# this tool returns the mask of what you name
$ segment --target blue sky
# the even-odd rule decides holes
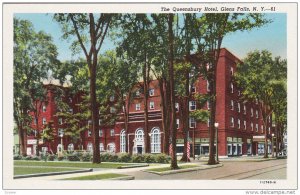
[[[265,15],[267,19],[271,19],[273,22],[262,27],[257,29],[254,29],[249,32],[237,32],[230,34],[224,38],[222,46],[227,48],[229,50],[240,59],[244,58],[248,52],[255,50],[261,50],[266,49],[270,51],[274,56],[281,56],[282,58],[286,58],[287,42],[287,15],[284,13],[277,13],[273,14],[267,14]],[[79,56],[73,56],[69,48],[71,44],[71,40],[68,41],[61,38],[62,33],[59,24],[52,19],[52,15],[48,14],[36,14],[32,13],[28,14],[23,14],[15,14],[15,16],[21,19],[25,19],[31,21],[36,31],[44,31],[52,36],[54,42],[58,48],[59,58],[61,60],[66,60],[77,59]],[[107,49],[111,48],[111,42],[107,41],[103,46],[101,53]]]

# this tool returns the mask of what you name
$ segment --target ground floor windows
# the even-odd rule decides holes
[[[120,135],[120,151],[121,153],[125,153],[126,151],[126,137],[125,130],[123,130]]]
[[[114,153],[115,151],[115,143],[109,143],[107,146],[107,151],[111,153]]]
[[[91,152],[92,154],[93,150],[93,146],[91,142],[89,142],[87,146],[87,151]]]
[[[99,147],[100,152],[103,152],[104,150],[104,146],[102,142],[101,144],[100,142]]]
[[[72,143],[68,145],[68,151],[70,152],[74,151],[74,143],[73,145]]]
[[[161,143],[160,132],[158,128],[154,128],[151,132],[151,153],[160,153],[161,151]]]
[[[227,155],[230,156],[239,156],[243,154],[242,145],[243,145],[242,138],[232,137],[227,137]]]

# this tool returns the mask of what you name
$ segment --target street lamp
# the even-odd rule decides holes
[[[219,123],[214,123],[214,125],[216,129],[216,161],[218,162],[219,161],[218,156],[218,131]]]
[[[64,150],[63,145],[63,134],[62,132],[59,136],[61,137],[61,150],[63,153],[63,148]]]
[[[272,158],[274,158],[274,150],[273,152],[274,148],[274,142],[273,144],[274,133],[272,133],[271,143],[272,147],[271,151],[272,153]]]

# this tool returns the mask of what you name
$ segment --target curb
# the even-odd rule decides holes
[[[47,173],[35,174],[19,175],[14,176],[13,179],[29,178],[34,177],[49,176],[56,175],[60,175],[67,174],[78,173],[91,172],[94,170],[92,169],[86,169],[82,170],[72,171],[54,172]]]
[[[175,170],[166,171],[160,172],[144,170],[141,171],[151,173],[159,175],[167,175],[181,173],[195,171],[199,170],[203,170],[215,168],[221,167],[224,165],[220,163],[221,164],[213,165],[201,165],[200,167],[190,168]]]
[[[109,180],[133,180],[136,178],[133,176],[123,176],[125,177],[120,177],[108,179]]]
[[[150,165],[148,164],[144,164],[140,165],[135,165],[129,166],[131,165],[127,166],[123,166],[117,167],[117,169],[121,169],[134,168],[144,167],[148,167]]]

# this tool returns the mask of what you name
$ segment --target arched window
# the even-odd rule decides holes
[[[103,143],[99,143],[99,146],[100,152],[104,151],[104,147]]]
[[[126,139],[125,130],[122,130],[120,134],[120,151],[121,153],[125,153],[126,151]]]
[[[142,129],[138,129],[136,132],[135,137],[136,141],[142,141],[143,143],[144,139],[144,131]]]
[[[154,128],[151,133],[151,153],[160,153],[161,151],[161,143],[160,132],[158,128]]]
[[[74,146],[71,142],[68,146],[68,151],[71,151],[69,152],[74,151]]]
[[[115,152],[115,143],[109,143],[107,146],[107,151],[113,153]]]

